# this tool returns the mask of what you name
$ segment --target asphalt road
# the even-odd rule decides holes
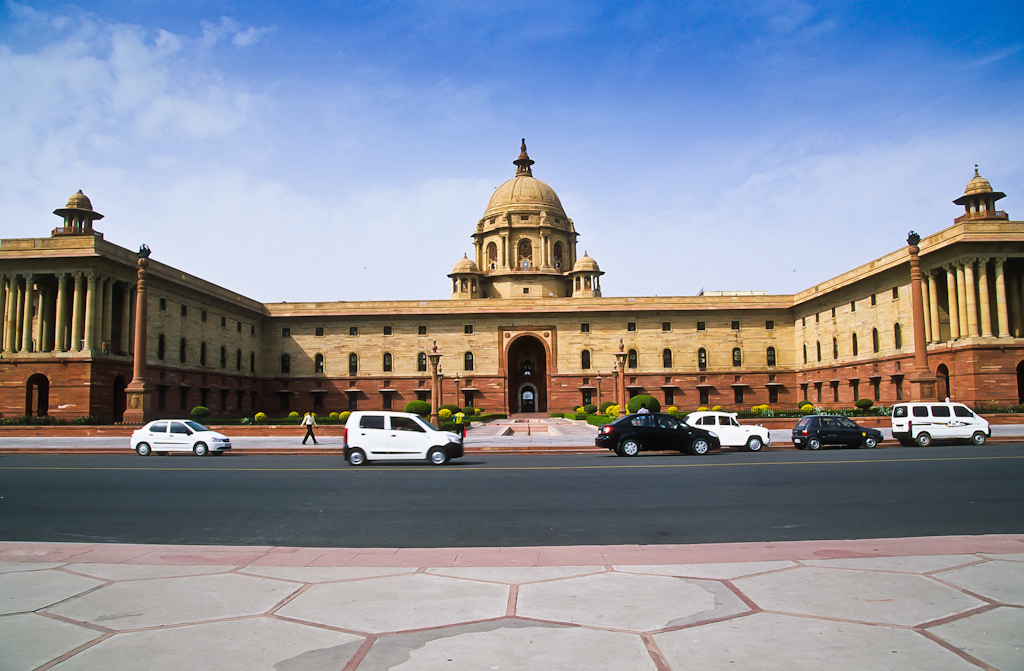
[[[690,543],[864,538],[1024,532],[1024,444],[1002,445],[747,453],[717,453],[702,457],[648,452],[630,460],[602,454],[543,456],[469,456],[442,468],[416,464],[372,464],[357,469],[338,457],[226,455],[222,457],[106,455],[7,455],[0,457],[0,540],[357,547],[435,547]]]

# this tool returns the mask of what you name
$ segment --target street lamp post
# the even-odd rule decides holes
[[[432,376],[431,379],[431,413],[430,417],[432,422],[438,423],[438,414],[440,391],[440,386],[439,363],[442,354],[437,351],[436,338],[433,342],[431,353],[426,354],[430,363]]]
[[[624,349],[623,338],[619,338],[619,350],[615,354],[617,370],[617,391],[619,410],[619,415],[622,416],[626,414],[625,383],[625,367],[627,355]]]

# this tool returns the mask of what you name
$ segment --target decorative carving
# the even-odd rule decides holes
[[[140,258],[148,259],[151,254],[151,250],[147,245],[143,244],[140,248],[138,254]]]
[[[921,238],[915,231],[911,230],[909,233],[907,240],[908,245],[913,246],[918,246]]]

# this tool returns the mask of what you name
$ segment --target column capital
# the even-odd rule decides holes
[[[1005,255],[999,255],[1001,256],[997,256],[993,257],[993,261],[994,260],[996,264],[1000,264],[1001,265],[1006,263],[1008,257]]]

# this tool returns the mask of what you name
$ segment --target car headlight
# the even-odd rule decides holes
[[[711,437],[715,438],[719,438],[718,437],[716,433],[712,431],[708,431],[708,433]]]

